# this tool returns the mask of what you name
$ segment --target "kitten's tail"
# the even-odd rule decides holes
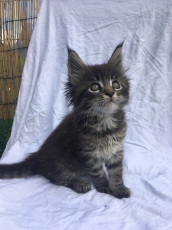
[[[36,154],[34,154],[30,156],[23,161],[18,163],[10,164],[0,164],[0,179],[4,179],[19,178],[24,178],[39,174],[38,173],[38,166],[36,157],[34,156],[32,156]]]

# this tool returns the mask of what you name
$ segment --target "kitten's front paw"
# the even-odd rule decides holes
[[[127,187],[123,186],[122,187],[116,188],[112,190],[111,189],[112,193],[111,194],[117,198],[121,199],[124,198],[129,198],[131,194],[129,189]]]

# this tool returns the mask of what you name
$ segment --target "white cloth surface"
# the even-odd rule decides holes
[[[172,229],[172,0],[166,0],[66,0],[42,0],[37,22],[30,43],[24,68],[16,113],[10,138],[0,163],[12,163],[20,161],[30,153],[36,151],[47,137],[69,111],[63,93],[63,84],[67,78],[67,45],[77,52],[86,64],[99,64],[107,62],[116,46],[121,42],[125,41],[123,47],[123,59],[126,75],[130,80],[131,87],[130,96],[130,101],[126,109],[128,128],[125,143],[124,168],[124,179],[126,186],[131,189],[131,198],[120,200],[106,194],[99,193],[94,189],[85,194],[78,194],[67,188],[51,184],[45,179],[39,176],[26,179],[20,179],[0,180],[0,230],[7,230],[27,229],[32,230],[79,230],[168,230]]]

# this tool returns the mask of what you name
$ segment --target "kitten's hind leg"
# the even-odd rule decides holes
[[[85,193],[91,190],[91,188],[88,182],[84,180],[77,178],[70,178],[64,177],[66,178],[60,177],[62,178],[52,177],[54,178],[47,177],[51,183],[61,186],[64,186],[70,188],[76,192],[79,193]]]
[[[76,178],[77,179],[73,179],[69,181],[69,183],[65,186],[69,188],[70,188],[76,192],[79,193],[85,193],[91,190],[91,188],[88,182],[84,180]]]

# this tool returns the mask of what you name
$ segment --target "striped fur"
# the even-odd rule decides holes
[[[107,193],[119,198],[130,197],[130,190],[124,186],[122,175],[123,168],[122,164],[123,160],[123,146],[126,130],[125,114],[122,107],[127,104],[129,96],[129,86],[122,64],[121,44],[115,50],[108,63],[100,65],[87,66],[74,51],[69,50],[68,65],[68,70],[69,80],[66,84],[65,95],[70,105],[73,105],[73,110],[50,135],[37,152],[32,154],[23,161],[19,163],[8,165],[0,165],[0,179],[29,177],[35,175],[39,175],[43,176],[55,184],[68,187],[79,193],[84,193],[90,191],[90,186],[88,182],[79,178],[85,175],[90,176],[96,188],[100,192]],[[108,177],[103,168],[104,161],[107,168]]]

